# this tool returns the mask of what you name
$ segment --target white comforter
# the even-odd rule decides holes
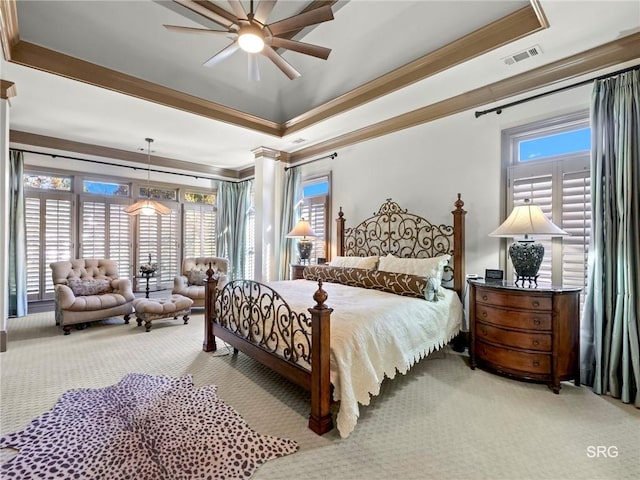
[[[429,302],[421,299],[406,297],[375,290],[324,282],[323,289],[328,293],[327,306],[334,309],[331,315],[331,381],[334,387],[334,399],[341,401],[336,423],[341,437],[346,438],[354,429],[359,415],[359,404],[368,405],[372,395],[377,395],[384,377],[395,378],[396,371],[405,374],[411,366],[434,350],[445,345],[460,329],[463,316],[462,304],[454,291],[446,290],[439,302]],[[289,281],[272,282],[268,285],[281,294],[293,310],[306,312],[314,303],[312,299],[318,283],[306,280]]]

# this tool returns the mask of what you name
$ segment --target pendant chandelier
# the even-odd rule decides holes
[[[158,202],[151,199],[150,174],[150,169],[151,153],[150,146],[153,141],[151,138],[146,138],[147,146],[147,155],[148,169],[147,186],[146,193],[148,198],[140,199],[131,205],[127,206],[124,210],[128,215],[152,215],[159,214],[164,215],[168,214],[172,211],[167,207]]]

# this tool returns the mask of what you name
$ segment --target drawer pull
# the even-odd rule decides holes
[[[533,366],[536,367],[540,366],[539,365],[539,361],[538,360],[534,360],[533,362]]]
[[[533,343],[534,346],[538,346],[539,345],[539,341],[538,339],[534,339],[532,343]]]
[[[487,316],[487,311],[485,310],[483,310],[481,314],[482,314],[482,317],[486,318]]]
[[[539,326],[541,323],[540,319],[536,317],[534,319],[533,317],[533,321],[534,325]]]
[[[487,353],[487,352],[486,348],[483,347],[482,350],[482,352],[485,356]]]
[[[534,307],[539,307],[540,305],[539,301],[536,300],[532,301],[533,308]]]
[[[486,328],[483,327],[482,330],[481,329],[483,335],[487,335],[488,333],[486,329]]]
[[[489,300],[488,299],[488,297],[485,293],[483,296],[482,294],[482,299],[485,301]]]

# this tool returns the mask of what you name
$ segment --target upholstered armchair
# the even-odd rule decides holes
[[[135,297],[133,293],[130,278],[119,278],[117,265],[115,261],[104,259],[76,259],[69,261],[62,261],[51,263],[52,277],[55,290],[55,316],[56,324],[62,327],[66,336],[70,333],[71,326],[122,315],[127,324],[133,309],[133,301]]]
[[[227,281],[227,277],[229,264],[227,258],[215,257],[185,257],[182,262],[182,266],[181,275],[175,277],[172,293],[182,295],[192,299],[194,303],[191,307],[204,307],[205,299],[205,288],[206,272],[209,268],[210,263],[214,272],[219,275],[219,286],[222,286]]]

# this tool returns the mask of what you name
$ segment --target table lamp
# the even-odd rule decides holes
[[[524,235],[523,239],[516,240],[509,246],[509,253],[516,275],[516,285],[521,281],[523,287],[525,281],[537,285],[538,271],[544,256],[544,246],[530,238],[530,234],[549,236],[563,236],[568,234],[550,221],[541,210],[540,206],[530,203],[529,199],[525,199],[524,205],[515,206],[508,218],[495,230],[488,235],[496,237],[513,237]]]
[[[316,237],[315,233],[312,229],[309,223],[302,218],[287,235],[287,238],[291,238],[298,239],[298,243],[297,246],[301,264],[307,263],[310,256],[313,245],[313,242],[306,237]]]

